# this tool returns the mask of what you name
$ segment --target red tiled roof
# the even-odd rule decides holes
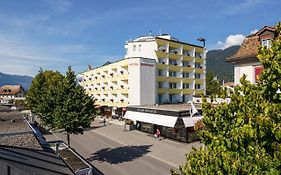
[[[18,93],[22,87],[19,85],[5,85],[1,87],[0,88],[0,95],[14,95]]]
[[[255,33],[250,35],[245,38],[242,44],[237,52],[232,56],[227,58],[227,61],[230,62],[236,61],[243,60],[251,58],[257,59],[256,57],[258,50],[259,47],[261,43],[260,42],[260,34],[267,30],[272,32],[276,31],[274,27],[266,26],[264,27]]]

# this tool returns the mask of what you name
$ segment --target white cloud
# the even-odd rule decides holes
[[[240,34],[237,34],[233,35],[229,35],[223,43],[223,41],[219,41],[218,40],[217,45],[219,49],[223,49],[227,48],[231,46],[237,45],[241,45],[241,44],[243,41],[245,37],[244,35]]]
[[[254,34],[259,31],[258,29],[254,29],[254,30],[250,32],[250,34]]]
[[[254,7],[264,2],[264,0],[247,0],[241,3],[239,1],[237,4],[231,5],[228,7],[224,9],[224,13],[228,14],[229,15],[235,15],[248,11],[246,10]]]

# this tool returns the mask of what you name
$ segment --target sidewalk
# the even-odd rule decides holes
[[[106,127],[97,127],[103,125],[101,118],[96,118],[94,122],[93,121],[92,126],[97,128],[91,131],[99,134],[125,146],[130,145],[152,145],[148,154],[150,156],[154,158],[162,161],[174,167],[185,164],[186,160],[185,158],[185,154],[190,152],[193,146],[196,147],[200,147],[202,144],[199,142],[187,143],[183,143],[167,139],[164,139],[160,141],[158,140],[151,134],[135,130],[129,131],[124,131],[124,121],[112,120],[107,121]]]

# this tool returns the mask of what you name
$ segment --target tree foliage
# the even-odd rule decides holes
[[[268,49],[263,47],[260,48],[258,56],[264,68],[262,74],[260,83],[256,84],[250,84],[244,75],[241,79],[241,86],[235,87],[234,91],[231,95],[231,100],[230,104],[224,103],[214,106],[204,100],[203,106],[204,114],[203,122],[204,124],[204,129],[197,131],[206,148],[193,149],[191,153],[185,157],[187,161],[185,165],[179,167],[180,174],[274,174],[280,174],[281,168],[281,95],[276,93],[281,84],[281,26],[280,23],[276,26],[277,36],[272,43],[272,47]],[[178,174],[173,169],[171,174]]]
[[[215,78],[212,72],[207,72],[206,77],[206,95],[216,96],[217,95],[221,95],[223,93],[223,89],[221,84],[220,84],[219,80]]]
[[[59,72],[47,71],[42,71],[41,69],[34,79],[31,86],[29,91],[26,96],[26,102],[33,112],[39,116],[43,124],[52,128],[59,129],[63,129],[67,132],[68,140],[69,142],[69,134],[76,134],[83,133],[84,129],[90,127],[90,124],[94,116],[94,108],[93,99],[87,95],[82,87],[77,85],[76,80],[76,76],[69,66],[65,76],[61,75]]]

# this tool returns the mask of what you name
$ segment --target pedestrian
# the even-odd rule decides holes
[[[158,140],[160,140],[160,134],[161,134],[159,129],[157,127],[156,133],[157,134],[155,134]]]
[[[104,117],[103,121],[105,127],[106,125],[106,119]]]

